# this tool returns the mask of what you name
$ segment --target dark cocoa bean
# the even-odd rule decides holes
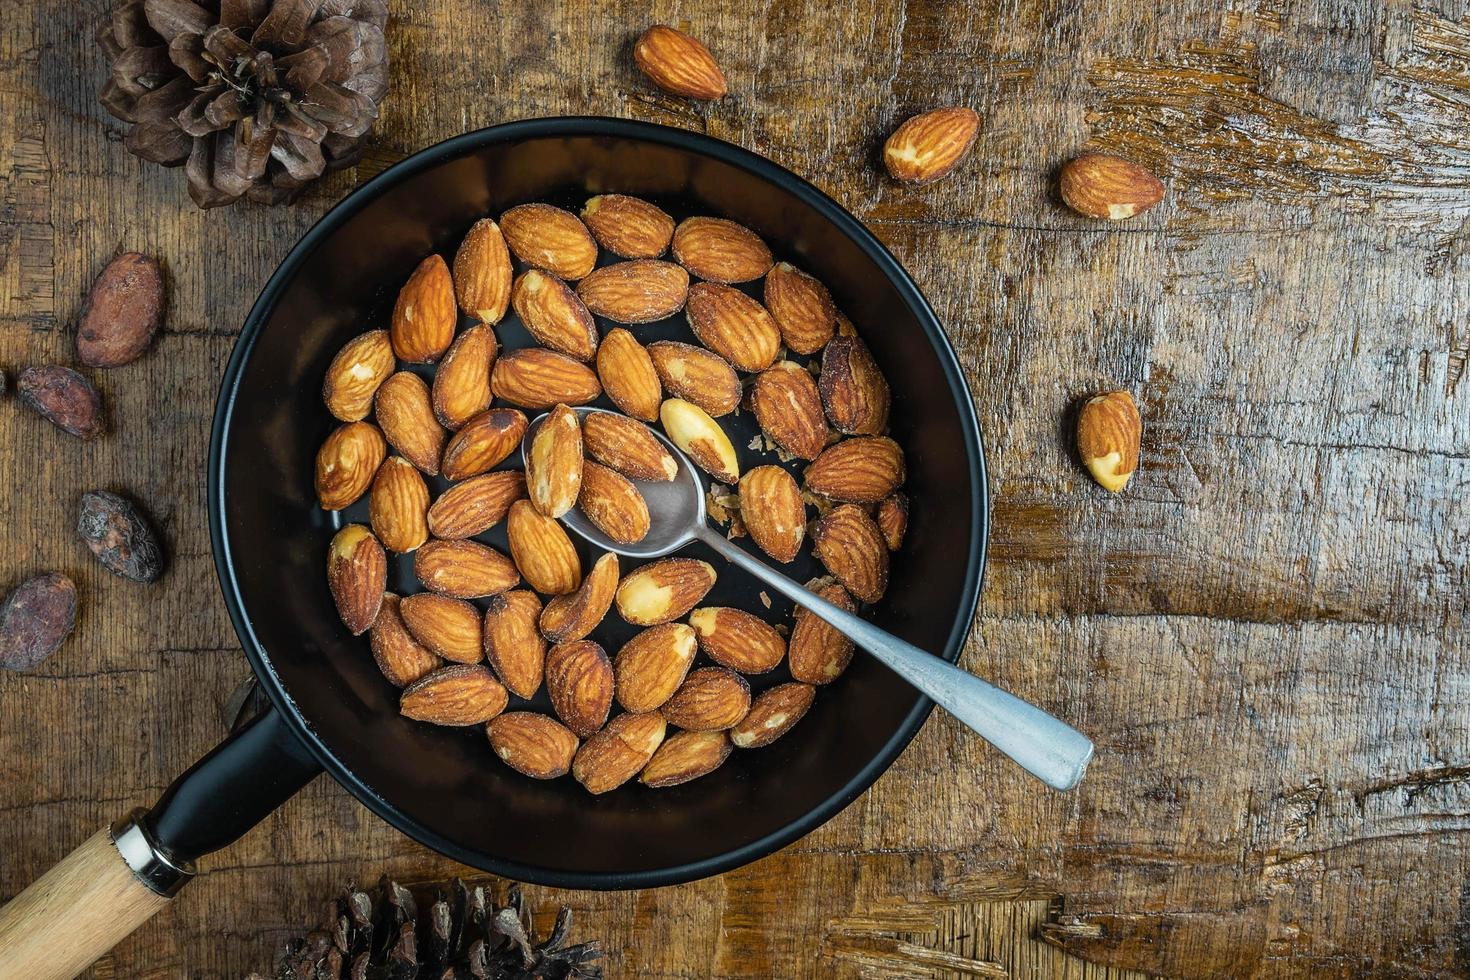
[[[91,491],[81,495],[77,531],[97,559],[112,572],[134,581],[147,583],[155,581],[163,570],[164,558],[157,536],[150,524],[132,503],[120,495],[106,491]]]
[[[76,588],[70,579],[58,573],[44,573],[19,584],[0,604],[0,668],[19,671],[29,670],[40,664],[55,652],[73,629],[76,610]]]
[[[131,362],[143,354],[162,322],[165,302],[164,282],[159,262],[138,252],[126,252],[113,259],[95,281],[83,306],[76,342],[79,359],[86,365],[101,368],[117,367]]]
[[[56,365],[25,368],[17,379],[17,393],[22,403],[62,429],[82,439],[91,439],[103,431],[104,425],[101,396],[87,379],[72,369]]]

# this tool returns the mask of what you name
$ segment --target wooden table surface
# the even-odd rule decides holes
[[[989,574],[966,666],[1076,722],[1098,741],[1098,758],[1079,792],[1046,793],[939,714],[876,786],[821,830],[756,865],[688,886],[617,895],[527,889],[537,907],[573,906],[578,937],[603,936],[614,977],[907,976],[1123,977],[1128,970],[1193,977],[1448,977],[1470,972],[1470,648],[1464,633],[1470,574],[1470,8],[1464,0],[1176,0],[1170,3],[918,2],[654,4],[519,2],[392,3],[392,87],[367,161],[320,183],[292,207],[195,211],[180,173],[140,163],[94,98],[105,69],[88,27],[104,4],[7,3],[0,28],[0,366],[69,359],[81,295],[114,250],[133,247],[165,258],[173,292],[165,336],[141,362],[97,376],[117,431],[86,445],[0,401],[0,588],[45,568],[69,573],[82,591],[79,627],[60,653],[32,673],[0,675],[0,899],[8,898],[107,820],[155,796],[222,733],[222,705],[247,671],[213,577],[202,480],[216,383],[254,294],[296,239],[353,185],[415,150],[465,130],[530,116],[583,113],[633,117],[699,130],[758,151],[814,181],[865,221],[917,277],[962,356],[986,433],[995,499]],[[348,879],[426,882],[461,870],[379,822],[338,786],[322,778],[234,847],[216,856],[175,906],[99,963],[97,977],[233,976],[269,966],[277,944],[316,919],[320,902]],[[150,589],[108,575],[72,535],[75,495],[91,487],[126,488],[157,517],[173,558],[167,577]],[[1056,201],[1056,167],[1084,147],[1124,151],[1167,177],[1171,194],[1155,212],[1119,225],[1080,220]],[[895,186],[875,166],[880,139],[905,115],[943,103],[972,105],[984,120],[972,158],[950,178],[923,190]],[[1067,410],[1080,396],[1115,385],[1137,392],[1145,424],[1142,468],[1124,495],[1103,494],[1073,459]],[[732,82],[729,98],[705,108],[655,93],[631,65],[630,40],[655,20],[685,26],[712,46]]]

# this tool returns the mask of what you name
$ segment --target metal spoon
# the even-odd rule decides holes
[[[736,566],[824,620],[1047,785],[1062,790],[1073,788],[1081,779],[1095,747],[1084,735],[1038,708],[824,600],[740,549],[706,522],[704,486],[694,465],[663,433],[650,429],[678,462],[679,474],[670,482],[637,481],[652,519],[648,534],[633,545],[611,541],[576,507],[561,517],[565,525],[597,547],[639,560],[665,556],[695,541],[702,542]],[[531,422],[522,443],[523,460],[546,414]],[[579,417],[606,410],[578,407]]]

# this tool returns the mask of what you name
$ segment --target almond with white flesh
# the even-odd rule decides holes
[[[548,651],[546,661],[546,687],[555,713],[571,731],[584,738],[597,732],[606,722],[613,698],[614,678],[612,666],[602,648],[594,641],[581,640],[555,645]]]
[[[634,45],[633,54],[635,62],[643,73],[661,89],[671,94],[701,100],[719,99],[726,94],[727,84],[723,74],[708,48],[696,38],[666,25],[654,25],[646,30]]]
[[[597,374],[608,397],[627,415],[649,422],[657,420],[659,406],[662,400],[662,389],[659,377],[649,353],[626,328],[618,327],[609,331],[603,338],[596,355]]]
[[[659,378],[671,394],[697,405],[712,417],[719,417],[734,411],[739,405],[742,395],[741,382],[733,367],[723,357],[697,346],[675,341],[660,341],[649,345],[648,351]]]
[[[885,167],[893,179],[911,184],[923,184],[943,177],[952,172],[968,152],[978,133],[979,116],[968,107],[952,106],[935,109],[907,118],[885,141],[883,155]]]
[[[441,473],[447,480],[460,481],[487,472],[510,456],[520,445],[528,425],[527,417],[520,410],[505,408],[493,408],[469,420],[449,439],[442,456]]]
[[[549,409],[560,403],[571,405],[583,405],[595,400],[602,392],[596,375],[587,365],[557,352],[540,348],[526,347],[505,352],[497,359],[492,372],[491,385],[493,394],[518,407],[537,411]]]
[[[581,427],[576,413],[565,405],[558,405],[537,429],[526,456],[526,476],[528,497],[541,513],[552,518],[560,517],[575,506],[581,487],[583,472],[583,445]]]
[[[582,577],[580,559],[568,535],[557,521],[542,514],[527,500],[519,500],[512,504],[507,517],[507,536],[512,557],[526,582],[540,594],[559,595],[573,592],[580,586]]]
[[[764,304],[778,325],[783,341],[791,351],[804,355],[814,354],[834,336],[837,312],[827,288],[815,278],[785,262],[779,262],[773,266],[764,283]]]
[[[863,508],[855,504],[841,504],[818,520],[813,529],[815,553],[824,565],[852,595],[863,602],[874,603],[880,600],[887,587],[890,555],[878,526]]]
[[[745,717],[751,703],[749,683],[741,675],[723,667],[699,668],[690,673],[678,690],[659,710],[669,724],[691,731],[719,731],[732,727]]]
[[[485,324],[494,325],[503,318],[509,303],[513,271],[507,246],[497,222],[485,217],[471,227],[455,255],[452,272],[456,299],[461,310]]]
[[[379,612],[386,582],[386,556],[382,546],[369,529],[359,524],[345,525],[333,538],[329,550],[327,573],[329,588],[342,621],[355,637],[371,628]]]
[[[395,594],[385,593],[382,598],[382,605],[370,631],[370,645],[375,662],[383,676],[396,687],[402,688],[444,665],[444,661],[413,638],[403,621],[399,612],[400,598]]]
[[[895,492],[884,499],[879,505],[876,516],[876,521],[890,552],[899,550],[905,538],[908,524],[909,502],[907,495],[901,492]]]
[[[733,446],[721,427],[704,411],[690,402],[675,398],[666,400],[660,408],[660,417],[666,434],[694,463],[721,482],[732,485],[739,480],[739,463]]]
[[[634,712],[653,711],[662,706],[684,682],[697,652],[696,634],[691,627],[681,623],[665,623],[644,630],[625,643],[614,660],[617,701],[627,710]]]
[[[490,721],[487,727],[487,735],[492,749],[501,760],[518,772],[535,779],[553,779],[568,773],[580,742],[575,734],[555,720],[543,714],[522,711],[504,713]]]
[[[448,266],[439,254],[431,254],[420,263],[399,292],[391,317],[390,336],[393,349],[399,359],[411,363],[432,363],[438,360],[451,344],[458,319],[452,278]]]
[[[374,330],[360,335],[349,342],[339,351],[328,367],[323,384],[323,400],[333,416],[345,422],[362,420],[371,411],[377,389],[395,370],[396,363],[388,331]]]
[[[716,663],[744,674],[758,674],[770,671],[780,663],[786,652],[786,641],[776,629],[750,613],[731,607],[706,607],[693,610],[688,622],[696,633],[700,649]]]
[[[447,660],[468,664],[478,663],[483,657],[482,623],[479,610],[467,601],[431,593],[421,593],[405,597],[399,602],[399,613],[412,637],[435,654]]]
[[[631,481],[616,471],[595,462],[586,462],[584,467],[578,505],[589,520],[615,542],[629,544],[642,540],[648,533],[650,526],[650,517],[646,501]]]
[[[772,558],[783,563],[793,561],[800,549],[806,532],[806,508],[796,481],[787,471],[773,464],[751,469],[739,482],[739,497],[742,520],[757,545]]]
[[[817,386],[809,372],[794,362],[783,360],[757,375],[750,389],[750,401],[757,420],[764,434],[793,457],[814,460],[826,447],[830,433]]]
[[[815,687],[804,683],[787,683],[771,688],[755,698],[746,716],[729,731],[729,739],[737,747],[747,749],[763,747],[772,743],[788,732],[808,711],[815,698]]]
[[[714,568],[704,561],[686,558],[666,558],[638,568],[623,578],[617,589],[616,602],[619,613],[628,622],[635,625],[648,626],[669,622],[683,616],[698,604],[714,585],[717,577]]]
[[[1141,418],[1135,401],[1129,391],[1116,391],[1090,398],[1082,407],[1078,417],[1077,430],[1078,449],[1084,463],[1096,481],[1109,492],[1118,493],[1125,488],[1138,464],[1141,439]]]
[[[657,258],[667,250],[676,224],[667,213],[653,204],[635,197],[618,194],[605,194],[589,198],[582,209],[581,217],[601,247],[614,254],[628,259]]]
[[[674,480],[678,471],[678,464],[664,444],[648,427],[637,421],[610,413],[597,412],[586,415],[582,420],[584,449],[588,457],[633,479],[663,482]]]
[[[539,628],[544,637],[552,643],[565,643],[585,638],[602,622],[613,602],[619,579],[619,563],[616,554],[608,553],[601,556],[575,592],[552,598],[539,618]]]
[[[707,732],[683,731],[665,739],[638,777],[643,784],[653,788],[664,788],[682,784],[711,773],[722,765],[732,751],[731,743],[723,732]]]
[[[828,418],[838,431],[850,435],[880,435],[887,427],[891,397],[888,384],[864,343],[859,338],[839,336],[830,341],[824,350],[819,383],[819,389]]]
[[[531,269],[516,279],[512,294],[512,306],[525,327],[541,345],[581,361],[589,361],[597,351],[598,332],[591,313],[580,297],[565,282],[537,269]]]
[[[380,467],[374,481],[369,501],[369,520],[373,530],[385,548],[396,553],[408,553],[419,547],[428,539],[427,512],[429,505],[428,489],[420,473],[405,459],[396,456],[387,458]]]
[[[597,258],[597,246],[590,232],[577,216],[568,211],[546,204],[535,203],[514,207],[501,215],[500,228],[507,244],[516,257],[528,265],[551,273],[561,279],[573,281],[583,278],[594,268]]]
[[[355,502],[368,490],[387,452],[386,442],[377,428],[369,422],[349,422],[335,429],[324,442],[317,455],[315,467],[315,489],[320,506],[326,510],[341,510]]]
[[[493,597],[488,601],[483,621],[483,647],[485,658],[505,686],[520,698],[531,699],[540,688],[543,680],[546,643],[537,626],[543,605],[534,592],[517,588]]]
[[[672,243],[673,253],[678,262],[699,278],[717,283],[739,283],[761,278],[772,268],[773,258],[767,245],[751,230],[731,220],[708,217],[691,217],[679,223],[674,232]]]
[[[491,402],[490,379],[491,369],[498,350],[498,345],[491,326],[478,324],[459,334],[441,361],[435,373],[431,389],[431,401],[437,420],[451,431],[458,430],[468,420],[484,412]]]
[[[503,470],[476,476],[452,486],[438,497],[428,509],[427,518],[428,530],[437,538],[453,540],[473,537],[486,531],[502,521],[515,501],[526,497],[525,475],[519,470]]]
[[[788,645],[788,667],[794,679],[805,684],[822,685],[836,679],[846,668],[853,656],[854,648],[852,641],[806,609],[798,608]],[[819,597],[851,613],[856,613],[856,604],[846,590],[838,583],[830,583],[814,591]]]
[[[576,292],[588,309],[593,313],[624,324],[641,324],[660,320],[673,315],[683,308],[689,291],[689,274],[683,267],[674,263],[652,259],[641,259],[617,263],[594,270],[578,284]]]
[[[446,435],[434,412],[429,387],[417,374],[401,370],[388,378],[379,389],[375,398],[377,422],[387,442],[426,475],[437,475]]]
[[[903,451],[894,440],[881,436],[851,438],[837,443],[826,449],[804,470],[807,489],[837,501],[874,504],[883,500],[904,482],[906,473]]]
[[[736,288],[716,283],[704,282],[690,287],[686,312],[691,329],[704,345],[728,361],[738,370],[750,372],[763,370],[773,364],[781,347],[781,335],[774,319],[760,303]]]
[[[441,668],[405,687],[400,698],[400,713],[411,719],[444,726],[466,726],[486,723],[500,714],[509,702],[505,689],[486,668],[478,665],[455,664]]]
[[[1060,193],[1066,204],[1075,211],[1087,217],[1112,220],[1122,220],[1144,212],[1159,204],[1165,195],[1165,185],[1149,170],[1129,160],[1108,154],[1088,153],[1066,163],[1060,173]]]
[[[425,587],[439,594],[463,599],[487,597],[507,591],[520,583],[520,576],[513,562],[507,557],[489,546],[470,540],[436,540],[429,540],[416,550],[414,558],[414,571]]]
[[[572,775],[590,793],[597,795],[611,791],[636,776],[646,765],[664,739],[667,724],[658,712],[642,713],[624,713],[611,720],[603,729],[590,737],[577,752],[572,764]]]

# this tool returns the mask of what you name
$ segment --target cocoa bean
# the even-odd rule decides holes
[[[113,259],[96,279],[84,303],[76,340],[77,353],[82,362],[90,367],[107,368],[128,364],[142,355],[162,322],[165,302],[164,282],[159,262],[138,252],[126,252]]]
[[[19,584],[0,604],[0,668],[22,671],[34,668],[53,654],[74,628],[76,609],[76,590],[72,580],[58,573],[44,573]]]
[[[17,378],[17,393],[22,403],[65,431],[82,439],[91,439],[103,431],[104,425],[101,396],[87,379],[72,369],[56,365],[46,365],[27,368]]]
[[[154,530],[136,506],[120,495],[106,491],[91,491],[81,495],[77,531],[97,559],[110,571],[134,581],[148,583],[155,581],[163,571],[163,553]]]

